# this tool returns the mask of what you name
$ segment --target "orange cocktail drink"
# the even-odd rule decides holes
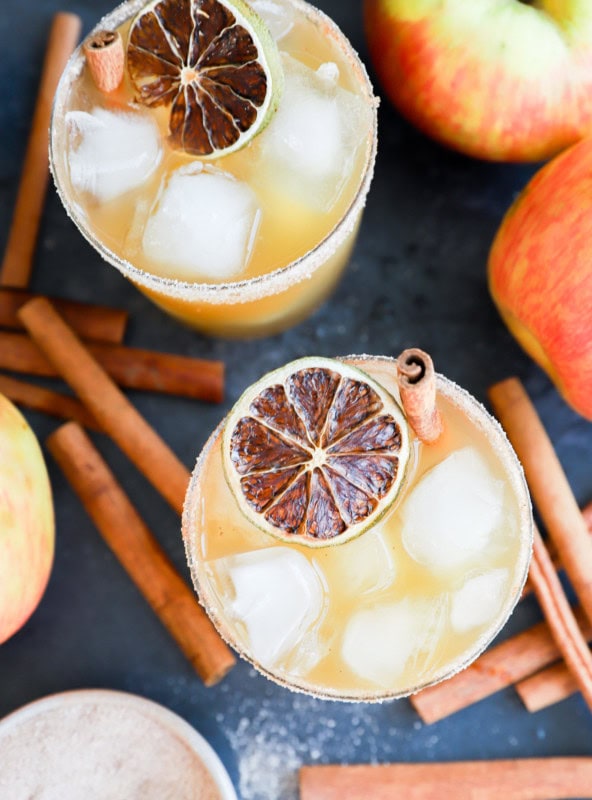
[[[376,103],[364,68],[345,37],[325,15],[301,0],[154,0],[128,0],[103,20],[99,28],[113,30],[121,39],[125,59],[121,84],[113,91],[102,91],[96,84],[82,48],[74,53],[57,92],[51,135],[51,160],[57,187],[70,216],[99,253],[167,312],[206,332],[228,336],[261,335],[282,329],[306,316],[330,294],[349,259],[371,178],[376,148]]]
[[[441,376],[435,376],[435,408],[442,428],[431,440],[401,400],[396,362],[390,358],[353,356],[344,360],[302,359],[264,377],[244,394],[233,411],[211,436],[197,462],[186,500],[183,529],[188,559],[198,594],[224,638],[267,676],[287,686],[324,697],[353,700],[377,700],[409,694],[454,674],[473,660],[499,631],[520,595],[527,573],[533,534],[530,503],[521,467],[500,426],[471,395]]]

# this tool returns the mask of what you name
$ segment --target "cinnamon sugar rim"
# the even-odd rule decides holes
[[[125,277],[141,287],[188,302],[202,301],[212,304],[244,303],[281,292],[308,278],[331,257],[353,232],[364,206],[373,175],[377,149],[377,112],[379,101],[375,96],[366,68],[346,36],[325,13],[303,0],[287,0],[299,13],[303,14],[323,29],[324,33],[334,40],[348,63],[362,96],[366,98],[373,111],[372,131],[367,144],[365,166],[356,193],[340,220],[313,249],[285,266],[259,276],[232,282],[212,283],[191,282],[158,276],[140,269],[113,252],[90,230],[83,211],[68,195],[68,169],[66,156],[64,116],[71,84],[80,74],[84,65],[83,42],[72,54],[61,77],[54,100],[51,119],[49,153],[50,168],[58,194],[67,213],[81,233],[106,261],[117,268]],[[126,0],[98,22],[88,37],[105,28],[117,28],[138,13],[146,4],[147,0]]]
[[[533,545],[533,527],[532,508],[529,491],[521,464],[501,425],[469,391],[436,372],[437,391],[461,411],[465,413],[486,437],[505,470],[506,477],[517,499],[519,511],[518,529],[521,542],[519,562],[516,566],[514,580],[505,602],[495,621],[476,641],[473,647],[429,681],[399,692],[385,690],[348,692],[313,686],[302,680],[294,679],[266,668],[255,661],[237,639],[231,626],[217,610],[217,603],[207,581],[199,580],[200,560],[196,557],[197,517],[198,507],[197,498],[200,472],[223,429],[224,418],[208,439],[196,461],[185,499],[182,520],[182,535],[193,584],[200,602],[224,641],[261,674],[276,683],[291,690],[321,699],[349,702],[366,702],[377,703],[406,697],[450,678],[465,669],[478,658],[501,631],[518,603],[527,580]],[[395,368],[395,358],[360,354],[341,357],[345,361],[392,363]]]

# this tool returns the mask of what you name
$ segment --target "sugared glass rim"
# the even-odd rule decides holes
[[[274,682],[289,689],[322,699],[350,702],[380,702],[407,697],[450,678],[465,669],[479,657],[500,632],[510,617],[520,598],[528,576],[533,544],[533,521],[531,500],[522,466],[501,425],[472,394],[437,372],[436,377],[437,391],[466,415],[484,434],[502,463],[518,503],[520,551],[514,574],[514,581],[501,610],[492,625],[477,638],[475,646],[430,680],[399,692],[386,689],[371,691],[348,692],[313,686],[302,680],[288,678],[260,665],[236,638],[232,627],[217,611],[217,603],[206,582],[199,579],[200,562],[197,556],[199,478],[201,470],[225,423],[226,417],[220,423],[208,439],[197,459],[186,494],[182,518],[182,534],[187,558],[194,586],[200,601],[224,641],[259,672]],[[396,363],[392,357],[363,355],[347,355],[342,359],[363,362]]]
[[[279,293],[308,278],[332,256],[354,230],[357,220],[364,206],[373,175],[377,149],[377,118],[378,100],[375,96],[366,68],[346,36],[325,13],[303,0],[284,0],[321,26],[324,32],[337,42],[372,110],[372,131],[368,141],[365,167],[357,192],[343,216],[319,244],[303,256],[276,270],[256,277],[233,282],[215,283],[196,283],[157,276],[140,269],[111,251],[89,228],[83,211],[68,195],[68,172],[64,142],[65,130],[57,121],[64,119],[66,103],[72,82],[80,75],[85,59],[81,44],[70,57],[58,85],[51,115],[49,151],[50,168],[58,194],[67,213],[82,234],[107,262],[116,267],[123,275],[134,283],[150,291],[187,302],[202,302],[210,304],[231,304],[248,302]],[[140,11],[148,0],[126,0],[102,18],[89,35],[106,28],[116,28]]]

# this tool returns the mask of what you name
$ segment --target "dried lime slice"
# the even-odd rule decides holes
[[[351,539],[372,525],[397,498],[409,458],[409,431],[402,410],[390,394],[361,370],[337,360],[315,357],[298,360],[265,376],[242,395],[226,421],[222,445],[226,477],[239,506],[247,518],[261,529],[283,540],[314,546],[333,544]]]
[[[277,47],[263,20],[242,0],[153,0],[142,9],[130,27],[127,50],[127,65],[130,78],[137,91],[137,101],[151,107],[170,106],[170,140],[173,147],[195,156],[213,158],[230,153],[246,145],[268,122],[278,103],[283,83],[283,73]]]

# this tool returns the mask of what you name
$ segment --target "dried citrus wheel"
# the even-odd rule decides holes
[[[277,105],[283,81],[283,75],[277,47],[262,19],[242,0],[153,0],[142,9],[131,25],[127,49],[128,74],[138,93],[138,101],[150,107],[170,106],[170,140],[173,147],[192,155],[211,158],[230,153],[248,143],[267,123]]]
[[[338,543],[351,539],[373,524],[394,501],[402,483],[409,456],[409,434],[404,415],[394,398],[382,387],[362,371],[341,361],[315,357],[301,359],[265,376],[242,395],[226,421],[222,445],[226,476],[231,489],[242,511],[254,524],[278,538],[314,546]]]

